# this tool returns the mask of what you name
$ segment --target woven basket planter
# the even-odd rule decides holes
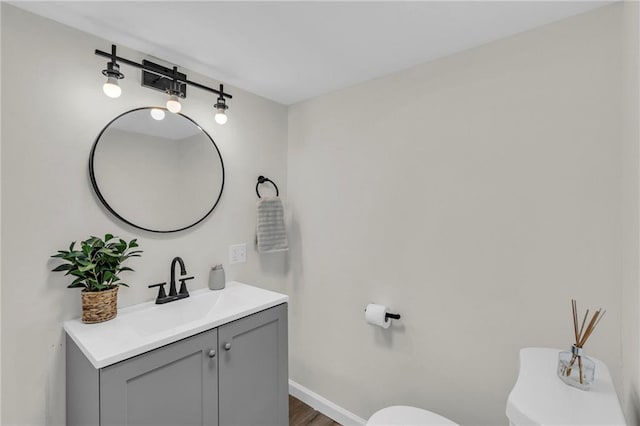
[[[108,290],[97,292],[81,291],[82,303],[82,322],[90,324],[103,322],[115,318],[117,314],[117,303],[118,285]]]

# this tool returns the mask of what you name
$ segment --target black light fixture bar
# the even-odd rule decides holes
[[[157,74],[142,70],[141,81],[141,85],[144,87],[153,89],[161,92],[166,93],[173,88],[173,80]],[[148,60],[142,60],[142,65],[161,72],[172,73],[173,70],[164,66],[152,62]],[[178,97],[182,98],[186,98],[187,92],[187,85],[184,83],[178,83],[179,89]],[[187,78],[186,74],[178,72],[178,78],[185,80]]]
[[[159,70],[151,68],[142,64],[117,56],[112,53],[108,53],[97,49],[95,51],[95,55],[105,57],[111,59],[115,58],[117,61],[133,67],[138,68],[157,75],[171,79],[174,79],[174,73],[165,73]],[[185,78],[183,79],[178,76],[177,81],[192,86],[199,88],[199,89],[208,91],[229,99],[233,99],[233,96],[222,91],[211,88],[189,80]],[[112,45],[112,50],[115,51],[115,45]]]

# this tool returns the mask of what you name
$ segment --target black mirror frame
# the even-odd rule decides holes
[[[116,212],[108,203],[98,187],[94,171],[94,161],[95,151],[101,137],[111,124],[123,116],[130,113],[142,110],[161,109],[166,110],[166,108],[156,107],[142,107],[124,112],[113,119],[100,131],[92,147],[89,158],[89,173],[92,186],[96,195],[106,209],[117,218],[129,225],[142,230],[155,233],[170,233],[179,232],[194,227],[206,219],[214,210],[221,198],[224,189],[225,179],[225,172],[224,163],[220,151],[211,136],[191,118],[181,113],[177,114],[190,121],[208,137],[212,144],[220,160],[222,171],[222,181],[219,194],[215,202],[209,211],[202,217],[195,222],[187,226],[181,228],[170,230],[156,230],[143,227],[126,219]]]

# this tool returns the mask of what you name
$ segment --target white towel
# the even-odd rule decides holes
[[[261,197],[257,203],[257,223],[256,242],[257,252],[262,253],[286,251],[289,249],[284,220],[284,210],[280,198],[276,197]]]

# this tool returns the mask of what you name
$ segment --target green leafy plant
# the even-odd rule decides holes
[[[81,242],[79,251],[75,249],[76,241],[72,242],[68,250],[58,250],[57,254],[50,256],[54,258],[59,258],[67,262],[53,269],[54,273],[66,271],[65,275],[70,275],[76,278],[67,288],[83,288],[83,291],[96,292],[107,290],[119,285],[129,286],[120,280],[119,273],[134,270],[121,264],[131,257],[140,257],[143,250],[135,250],[138,246],[136,238],[128,243],[124,240],[107,233],[103,239],[93,236],[86,240]]]

